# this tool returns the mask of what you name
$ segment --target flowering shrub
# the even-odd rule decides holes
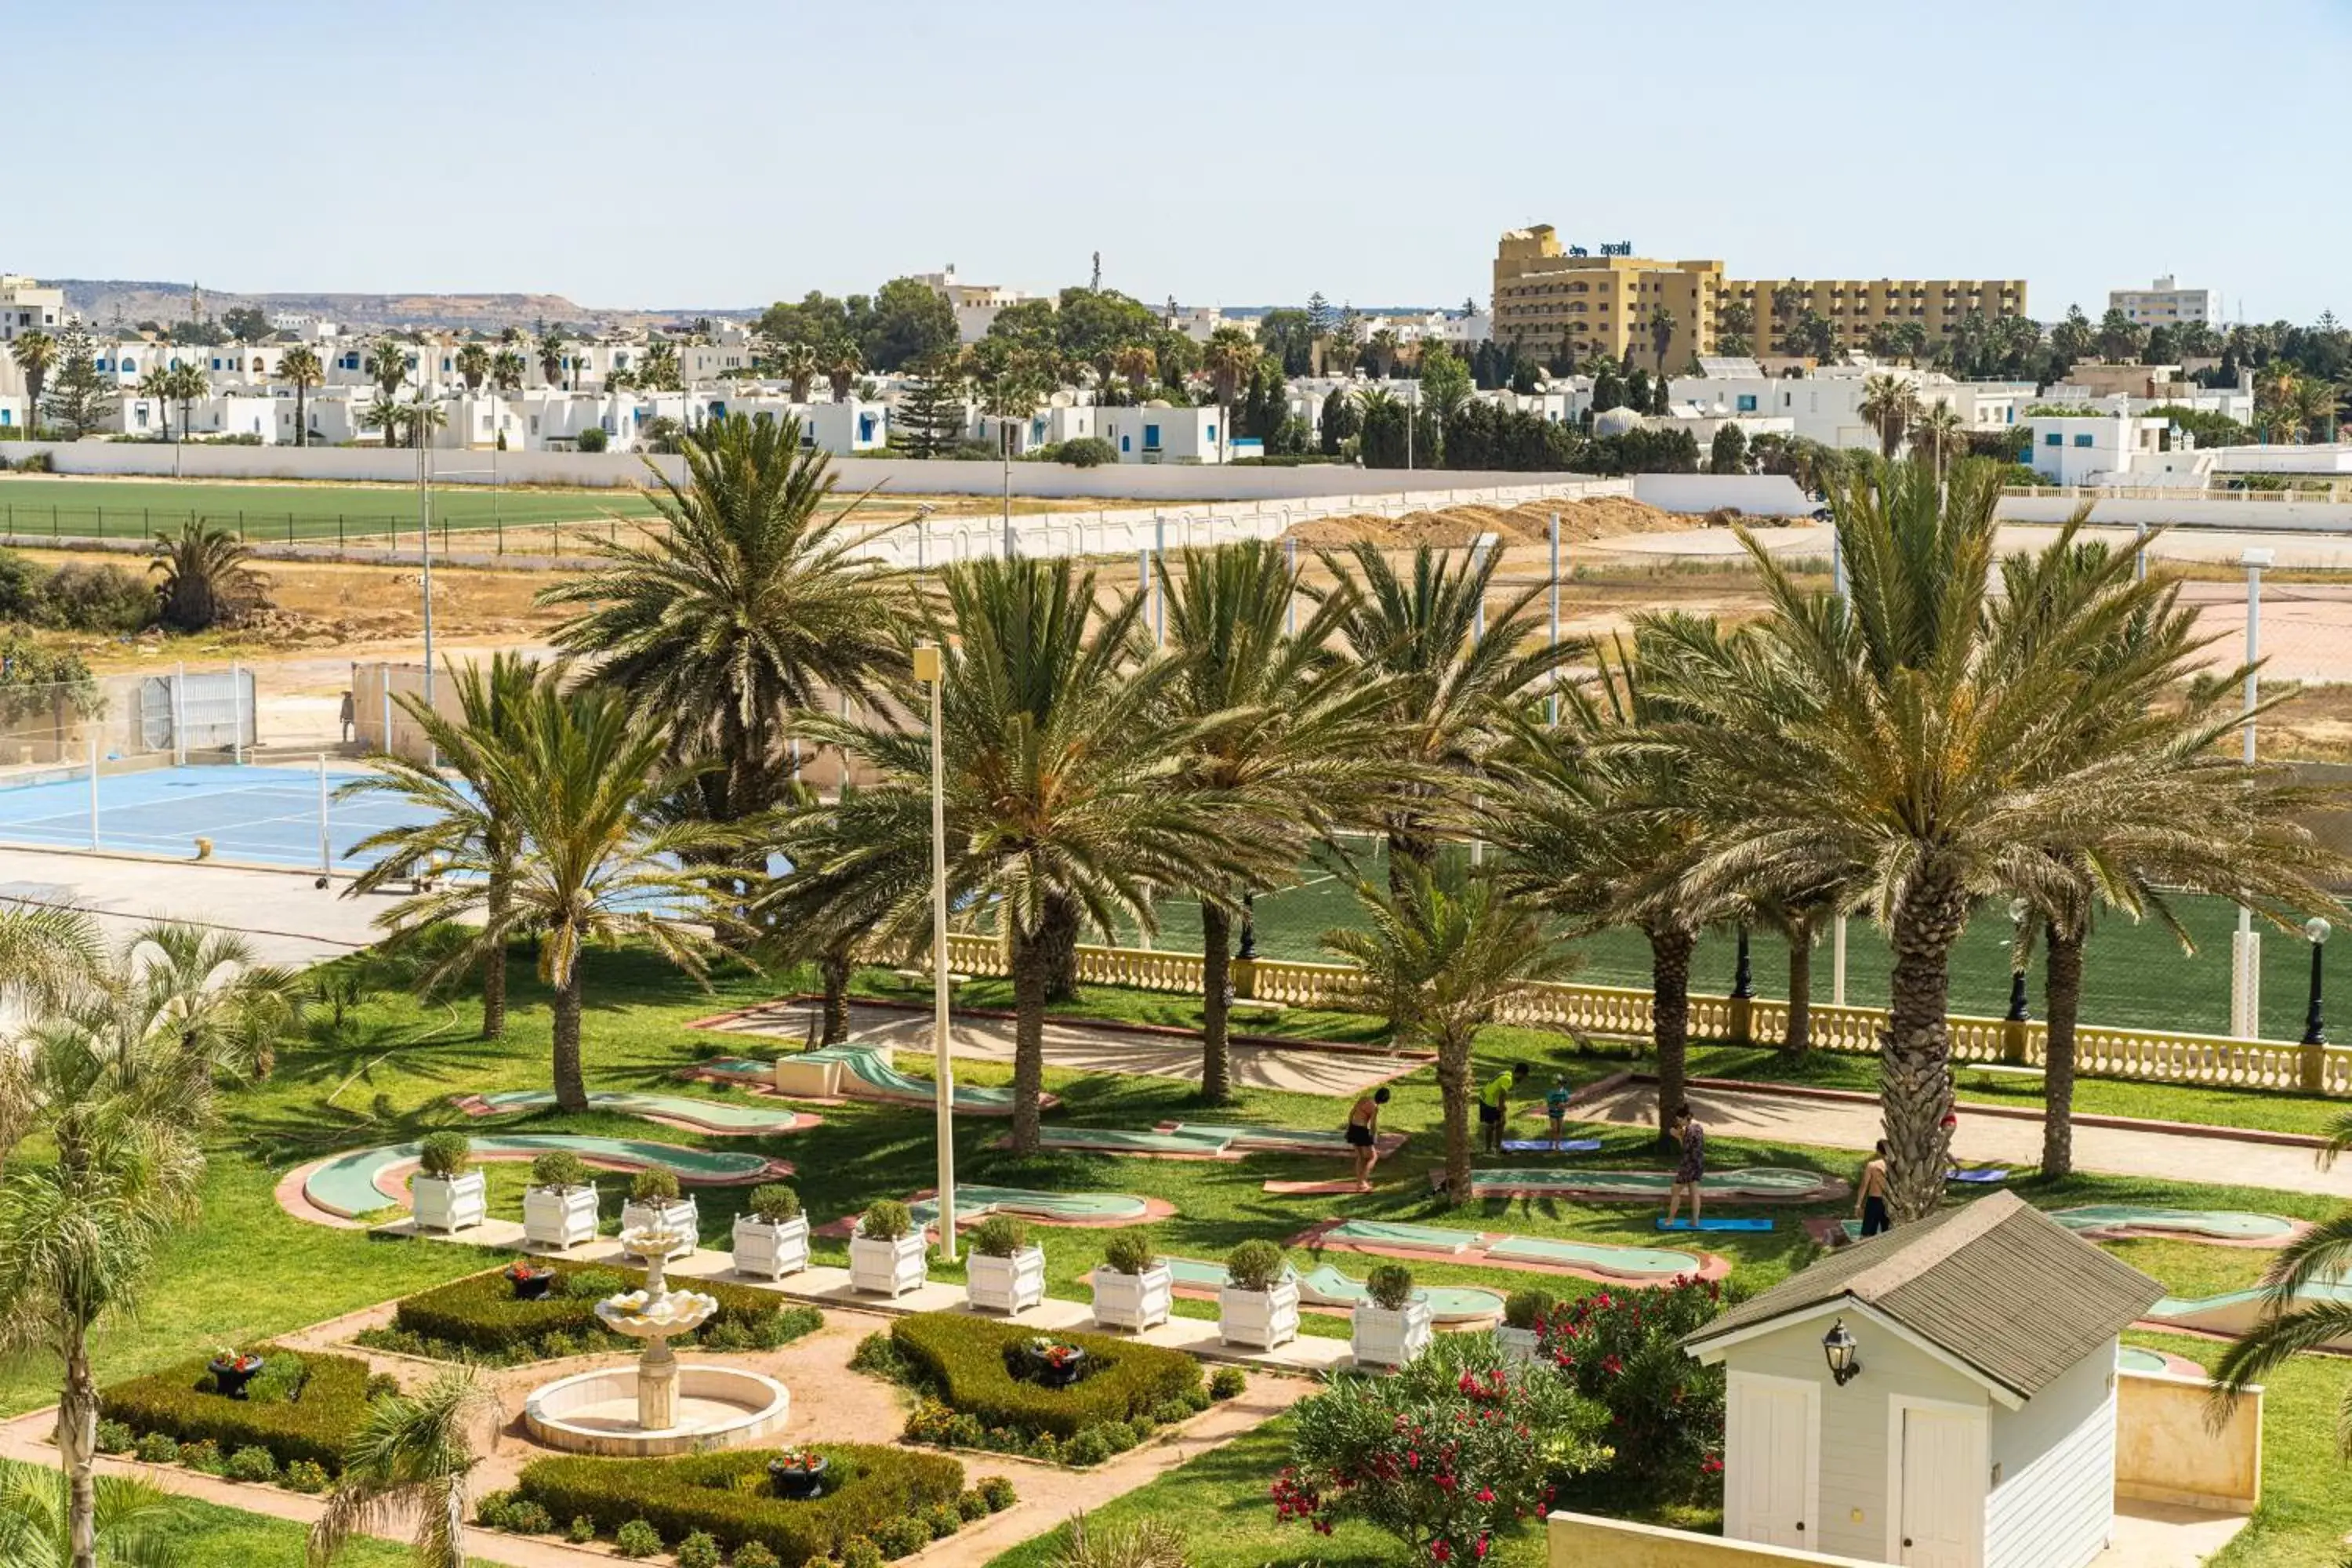
[[[1436,1563],[1470,1565],[1486,1557],[1496,1533],[1549,1508],[1555,1479],[1576,1475],[1607,1462],[1611,1453],[1599,1437],[1607,1415],[1541,1365],[1510,1367],[1489,1335],[1446,1334],[1410,1364],[1387,1377],[1344,1376],[1297,1406],[1292,1460],[1271,1488],[1278,1520],[1305,1521],[1327,1535],[1337,1519],[1356,1518],[1376,1525]]]
[[[1722,1367],[1705,1367],[1684,1352],[1678,1342],[1730,1305],[1719,1283],[1684,1277],[1664,1289],[1601,1292],[1558,1306],[1536,1322],[1539,1360],[1557,1365],[1580,1393],[1608,1409],[1608,1439],[1615,1452],[1608,1472],[1613,1481],[1654,1492],[1688,1493],[1719,1472],[1725,1426],[1726,1380]]]

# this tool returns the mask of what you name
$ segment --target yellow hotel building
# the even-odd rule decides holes
[[[1502,235],[1494,266],[1492,315],[1495,340],[1548,356],[1565,349],[1576,358],[1594,350],[1617,358],[1632,349],[1634,364],[1679,372],[1694,356],[1716,353],[1723,308],[1735,302],[1748,305],[1756,323],[1750,352],[1763,353],[1808,308],[1831,324],[1844,348],[1863,348],[1874,326],[1918,321],[1932,350],[1971,313],[1991,318],[2025,315],[2027,287],[2023,279],[1727,279],[1720,260],[1658,260],[1631,256],[1630,246],[1606,246],[1598,256],[1562,247],[1550,225],[1539,225]],[[1671,334],[1660,357],[1652,325],[1660,306],[1671,320]],[[1781,320],[1774,320],[1774,298],[1783,289],[1797,291]]]

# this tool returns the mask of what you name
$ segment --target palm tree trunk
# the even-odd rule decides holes
[[[2046,927],[2045,986],[2045,1109],[2041,1174],[2045,1178],[2063,1177],[2072,1172],[2072,1101],[2076,1073],[2075,1037],[2083,968],[2084,935],[2063,933],[2053,924]]]
[[[509,877],[499,873],[489,879],[486,900],[487,927],[494,935],[483,958],[481,969],[482,1007],[480,1038],[495,1041],[504,1037],[508,1005],[507,969],[508,965],[507,926],[511,900],[511,886]]]
[[[1231,917],[1224,909],[1203,900],[1200,907],[1203,945],[1202,1065],[1201,1097],[1206,1103],[1222,1104],[1232,1099],[1229,1029]]]
[[[65,1373],[58,1415],[57,1442],[68,1482],[69,1563],[72,1568],[97,1568],[95,1470],[95,1443],[99,1400],[88,1351],[85,1326],[68,1318],[65,1324]]]
[[[1076,902],[1060,894],[1049,894],[1045,900],[1043,923],[1035,940],[1043,950],[1046,965],[1044,1001],[1049,1004],[1066,1004],[1076,1000],[1078,984],[1076,950],[1081,921],[1080,910]]]
[[[1890,1016],[1882,1072],[1882,1116],[1888,1145],[1889,1207],[1895,1221],[1917,1221],[1932,1214],[1942,1203],[1950,1133],[1942,1121],[1953,1105],[1948,1027],[1948,955],[1966,921],[1966,899],[1950,879],[1929,870],[1897,907],[1892,927],[1893,963]]]
[[[1810,1049],[1810,980],[1812,931],[1810,919],[1801,917],[1792,921],[1789,940],[1789,993],[1787,1020],[1782,1049],[1792,1055],[1802,1055]]]
[[[1690,959],[1696,943],[1695,934],[1680,927],[1656,927],[1646,931],[1653,954],[1654,1038],[1656,1058],[1660,1136],[1665,1137],[1675,1111],[1684,1100],[1686,1090],[1686,1054],[1688,1039],[1688,981]]]
[[[1471,1076],[1471,1038],[1466,1033],[1461,1039],[1441,1038],[1435,1071],[1442,1095],[1445,1146],[1445,1163],[1448,1201],[1456,1207],[1470,1201],[1472,1146],[1470,1125]]]
[[[1011,953],[1016,1015],[1013,1123],[1010,1148],[1015,1155],[1033,1154],[1041,1147],[1039,1100],[1042,1093],[1043,1029],[1053,961],[1042,936],[1027,936],[1014,921]]]
[[[818,958],[823,985],[823,1044],[831,1045],[845,1040],[848,1035],[848,990],[852,971],[851,944],[846,941],[826,946]]]
[[[590,1108],[582,1068],[581,1049],[583,979],[582,958],[575,954],[570,972],[556,986],[552,1008],[553,1056],[553,1084],[558,1108],[569,1111],[584,1111]]]

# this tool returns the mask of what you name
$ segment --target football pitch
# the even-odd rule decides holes
[[[256,483],[228,484],[175,480],[100,480],[0,475],[0,537],[16,540],[58,537],[152,537],[197,520],[258,541],[387,538],[404,531],[414,542],[420,512],[415,488]],[[436,531],[534,529],[654,517],[652,501],[635,489],[583,491],[467,484],[433,487],[432,515]]]

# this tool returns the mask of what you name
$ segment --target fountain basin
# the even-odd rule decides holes
[[[677,1369],[674,1426],[650,1431],[638,1425],[640,1369],[634,1363],[583,1373],[544,1385],[531,1392],[524,1409],[525,1425],[536,1439],[559,1450],[611,1457],[656,1457],[755,1445],[781,1431],[789,1414],[789,1393],[773,1378],[719,1363],[680,1363]]]

